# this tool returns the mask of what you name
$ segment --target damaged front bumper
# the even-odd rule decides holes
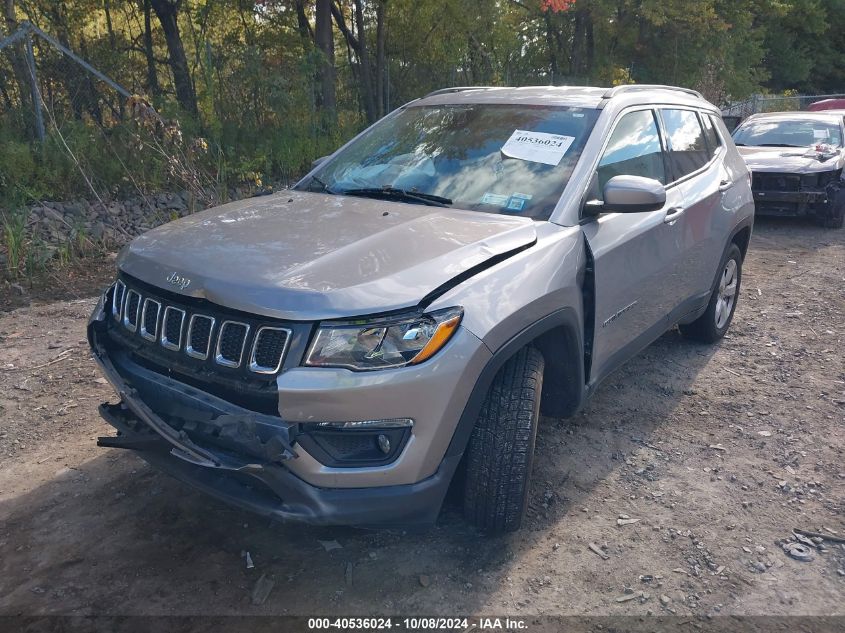
[[[814,217],[822,220],[833,217],[839,212],[840,193],[843,189],[839,172],[801,175],[770,173],[755,173],[752,190],[755,203],[755,210],[758,215],[803,217]],[[809,184],[806,180],[812,180]]]
[[[772,191],[753,191],[756,213],[763,215],[784,216],[817,216],[826,217],[828,211],[831,206],[831,199],[825,191],[806,191],[794,192]]]
[[[307,483],[290,470],[286,464],[299,458],[295,446],[298,425],[276,417],[251,411],[141,366],[124,350],[107,348],[106,318],[102,298],[89,323],[88,338],[96,360],[121,399],[119,405],[105,404],[100,407],[101,416],[118,431],[118,436],[99,438],[98,445],[135,450],[148,463],[201,490],[234,505],[263,515],[321,525],[349,525],[383,527],[423,527],[434,523],[461,455],[445,457],[434,474],[418,483],[360,488],[323,488]]]

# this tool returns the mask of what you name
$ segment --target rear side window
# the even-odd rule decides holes
[[[703,167],[709,160],[708,152],[704,134],[698,116],[694,111],[686,110],[664,109],[661,113],[669,144],[669,154],[675,179],[679,179]]]
[[[627,113],[621,118],[611,134],[608,144],[598,166],[598,184],[601,191],[609,179],[618,175],[635,175],[654,179],[666,185],[666,178],[663,154],[657,125],[652,110],[645,110]]]
[[[708,148],[708,152],[710,159],[714,156],[718,148],[721,144],[720,138],[715,128],[715,123],[710,115],[701,114],[703,125]]]

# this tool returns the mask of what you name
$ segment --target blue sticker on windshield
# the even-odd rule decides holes
[[[526,199],[521,197],[514,195],[507,201],[506,209],[512,211],[522,211],[526,203]]]

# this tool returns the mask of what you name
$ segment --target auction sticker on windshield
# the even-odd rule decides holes
[[[559,164],[562,158],[574,141],[574,137],[554,134],[521,130],[516,130],[500,149],[504,155],[513,158],[555,166]]]

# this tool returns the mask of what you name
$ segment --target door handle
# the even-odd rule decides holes
[[[729,180],[722,180],[719,185],[718,188],[719,192],[723,193],[727,191],[733,186],[733,182]]]
[[[664,218],[664,223],[668,223],[670,224],[674,222],[682,216],[686,209],[685,207],[677,206],[668,209]]]

